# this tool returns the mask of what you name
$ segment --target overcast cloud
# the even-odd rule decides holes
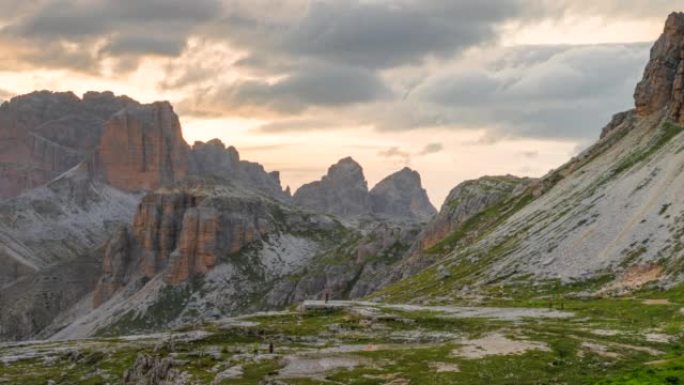
[[[330,129],[345,125],[363,125],[386,131],[440,127],[453,130],[484,129],[491,138],[518,137],[585,141],[596,136],[611,114],[630,107],[632,90],[647,60],[649,43],[583,46],[500,46],[502,27],[512,22],[521,25],[571,16],[634,20],[653,17],[661,20],[684,1],[602,0],[277,0],[50,0],[27,2],[0,0],[0,50],[4,67],[19,70],[53,68],[100,74],[109,62],[115,73],[135,70],[146,57],[167,58],[166,79],[158,85],[161,92],[172,91],[185,95],[177,104],[179,113],[198,116],[248,116],[271,120],[255,133]],[[424,154],[442,150],[437,143]],[[385,156],[399,156],[398,151],[386,150]]]

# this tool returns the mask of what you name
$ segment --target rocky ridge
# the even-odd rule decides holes
[[[374,217],[383,220],[391,220],[424,222],[432,217],[437,212],[429,200],[426,192],[422,187],[420,175],[409,168],[405,168],[385,178],[369,191],[362,167],[349,156],[339,161],[328,169],[327,173],[321,180],[301,186],[293,195],[294,202],[299,206],[312,211],[328,213],[346,219],[358,219]]]
[[[81,99],[72,93],[53,93],[46,90],[16,97],[0,105],[0,199],[14,197],[33,188],[41,186],[87,159],[98,145],[106,123],[110,116],[125,107],[139,104],[128,97],[115,96],[110,92],[88,92]]]

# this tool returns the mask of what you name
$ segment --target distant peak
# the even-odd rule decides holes
[[[328,170],[328,177],[334,177],[339,174],[359,174],[363,180],[363,170],[360,164],[350,157],[346,157],[341,159],[335,164],[331,166]]]
[[[354,165],[360,167],[361,167],[359,163],[354,160],[351,156],[347,156],[347,157],[341,159],[335,164],[338,165]]]

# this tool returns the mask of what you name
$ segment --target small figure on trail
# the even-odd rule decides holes
[[[274,354],[274,344],[271,340],[271,342],[269,342],[269,354]]]
[[[329,299],[329,293],[326,291],[324,300],[326,304],[328,303]]]

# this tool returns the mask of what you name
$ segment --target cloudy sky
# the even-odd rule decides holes
[[[66,91],[110,90],[146,102],[163,99],[173,101],[189,142],[217,137],[241,150],[242,157],[281,171],[283,183],[295,187],[320,177],[334,161],[350,154],[364,166],[369,184],[406,165],[419,171],[434,204],[438,207],[449,190],[460,181],[488,174],[543,175],[595,140],[612,114],[632,107],[632,92],[647,60],[650,46],[660,33],[667,14],[684,8],[684,0],[141,0],[0,0],[0,100],[38,89]]]

